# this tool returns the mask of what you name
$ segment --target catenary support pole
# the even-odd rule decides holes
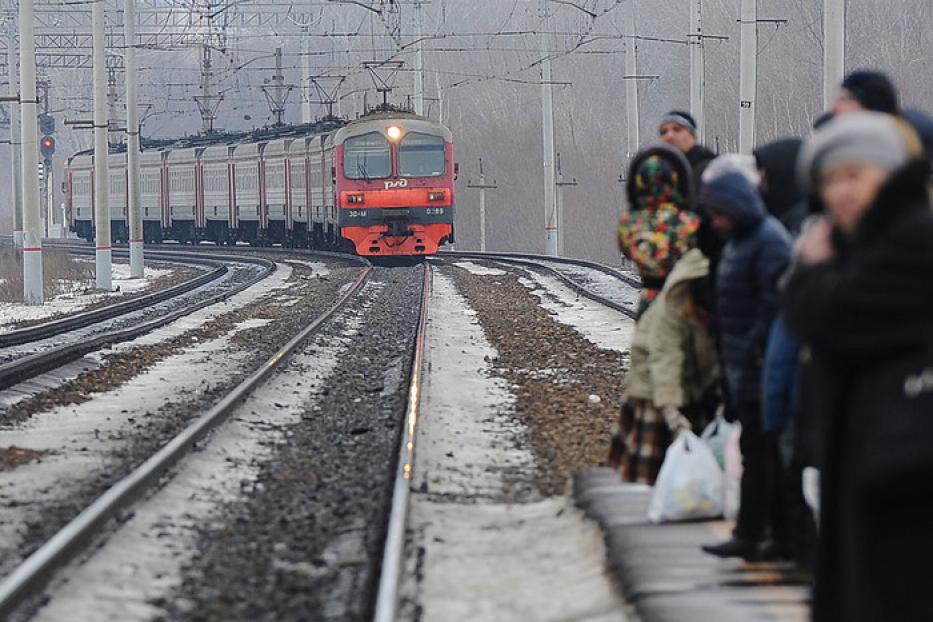
[[[497,184],[494,180],[492,184],[487,184],[482,159],[481,157],[479,160],[479,167],[480,175],[478,184],[474,184],[468,180],[468,188],[479,189],[480,193],[479,227],[480,233],[480,251],[484,253],[487,249],[486,222],[486,190],[493,190],[497,188]]]
[[[556,183],[557,193],[558,217],[558,226],[561,233],[558,251],[560,256],[565,256],[565,248],[564,244],[566,236],[566,231],[564,227],[564,195],[565,197],[564,189],[570,187],[574,187],[578,184],[575,178],[569,181],[565,180],[562,173],[561,158],[559,151],[557,154],[557,179]]]
[[[20,0],[19,14],[20,32],[21,126],[23,213],[23,256],[24,302],[31,305],[43,304],[43,289],[41,223],[42,208],[40,198],[38,173],[39,153],[39,144],[37,114],[38,102],[37,98],[34,27],[34,0]]]
[[[16,100],[10,102],[10,149],[12,189],[11,197],[14,220],[14,242],[16,247],[22,247],[23,241],[22,155],[21,144],[20,107]],[[8,56],[7,63],[9,82],[9,95],[13,98],[18,98],[19,92],[17,77],[17,69],[18,65],[17,56],[16,32],[11,22],[7,45]]]
[[[137,92],[136,34],[135,29],[136,0],[124,0],[124,35],[126,46],[124,53],[124,66],[126,86],[126,104],[128,219],[130,258],[130,278],[144,278],[144,239],[140,200],[140,170],[139,166],[140,144]]]
[[[555,147],[555,135],[553,105],[553,90],[551,61],[548,49],[547,33],[549,21],[549,9],[547,0],[541,0],[540,9],[542,20],[540,39],[540,52],[543,59],[541,63],[542,71],[542,93],[544,192],[546,247],[546,254],[556,256],[559,249],[559,237],[556,195]]]
[[[740,99],[739,122],[739,152],[750,155],[754,149],[755,139],[756,109],[757,81],[757,0],[741,0],[740,29],[740,80],[739,91]]]
[[[830,108],[845,74],[845,31],[846,13],[845,0],[824,0],[823,5],[824,55],[823,88],[824,94],[823,98],[825,110]]]
[[[625,44],[624,67],[626,127],[626,164],[630,163],[640,146],[639,128],[640,120],[638,100],[636,28],[636,11],[635,0],[627,0],[623,5],[623,24]]]
[[[415,35],[417,39],[417,44],[415,57],[414,86],[414,105],[416,114],[422,116],[425,114],[425,76],[424,71],[425,67],[424,62],[424,14],[422,2],[416,0],[414,7],[415,9]]]
[[[308,124],[312,122],[310,66],[309,40],[307,27],[301,29],[301,43],[300,47],[301,55],[301,78],[299,82],[301,88],[302,100],[302,124]]]
[[[103,2],[93,2],[92,6],[93,46],[94,151],[94,202],[96,237],[96,285],[98,289],[112,290],[111,222],[109,203],[108,120],[107,115],[108,100],[107,95],[107,73],[105,53],[105,6]]]
[[[689,37],[691,78],[690,79],[690,102],[691,112],[697,122],[698,128],[697,138],[702,145],[705,141],[705,49],[703,35],[703,23],[702,14],[703,0],[690,0],[690,33]]]

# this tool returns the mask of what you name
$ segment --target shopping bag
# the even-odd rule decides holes
[[[710,448],[692,432],[684,431],[679,434],[667,451],[656,482],[647,517],[654,523],[692,520],[717,517],[722,514],[723,494],[723,474]]]
[[[720,407],[716,414],[716,417],[706,426],[701,435],[701,439],[710,447],[721,469],[725,470],[725,447],[728,440],[732,434],[735,428],[735,424],[726,421],[723,415],[723,409]]]
[[[741,424],[733,424],[733,428],[724,448],[724,484],[723,517],[729,520],[737,519],[740,503],[741,481],[743,471],[742,456],[740,446]]]

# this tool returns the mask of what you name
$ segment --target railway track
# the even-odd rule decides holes
[[[166,472],[188,454],[210,431],[229,419],[248,396],[271,378],[300,346],[324,327],[332,317],[362,290],[369,280],[373,267],[367,264],[357,278],[339,296],[333,305],[310,321],[277,352],[259,366],[246,378],[147,459],[108,489],[13,570],[0,584],[0,618],[7,617],[28,599],[40,594],[52,576],[59,571],[77,554],[95,542],[109,520],[130,507],[139,499],[160,485]]]
[[[641,287],[640,280],[619,270],[598,263],[585,260],[523,253],[504,253],[452,251],[441,253],[438,257],[445,258],[496,262],[544,272],[557,279],[579,294],[593,301],[616,310],[633,319],[637,319],[637,297]]]
[[[164,253],[152,253],[150,258],[165,261],[184,262],[212,267],[210,273],[166,291],[26,329],[10,331],[8,341],[0,341],[0,358],[5,360],[0,366],[0,391],[64,365],[99,349],[133,339],[204,308],[222,301],[259,282],[274,272],[276,264],[266,258],[230,255],[218,255],[208,258],[200,254],[173,251]],[[85,252],[84,247],[75,247],[77,253]]]

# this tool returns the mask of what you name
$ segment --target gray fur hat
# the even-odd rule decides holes
[[[831,168],[840,164],[857,162],[877,165],[890,171],[894,171],[906,164],[910,156],[910,150],[907,139],[893,118],[886,114],[874,112],[859,112],[840,116],[819,129],[804,145],[797,162],[797,173],[800,187],[806,196],[814,194],[824,173]]]

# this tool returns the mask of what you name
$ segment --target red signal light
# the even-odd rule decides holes
[[[54,146],[54,141],[51,137],[46,137],[42,142],[42,146],[48,148],[50,148]]]

